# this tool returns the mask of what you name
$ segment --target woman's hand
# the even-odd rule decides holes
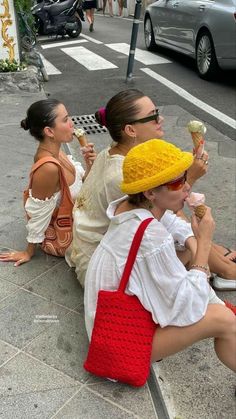
[[[85,161],[86,165],[86,166],[91,167],[95,160],[97,156],[97,154],[94,149],[94,144],[92,143],[88,143],[87,147],[86,145],[86,149],[83,153],[83,157]]]
[[[3,262],[17,262],[13,265],[15,266],[18,266],[29,261],[30,261],[34,254],[37,246],[37,244],[32,243],[28,243],[28,245],[25,251],[16,251],[1,253],[0,256],[0,261]]]
[[[190,167],[187,172],[187,181],[191,187],[199,178],[200,178],[206,174],[208,170],[208,153],[204,151],[203,155],[199,158],[195,157],[193,163]]]
[[[215,227],[215,222],[213,218],[211,213],[211,209],[208,207],[206,207],[206,211],[202,219],[200,220],[199,220],[194,213],[191,218],[191,223],[192,229],[196,238],[198,242],[205,242],[206,244],[211,242],[213,235]]]
[[[85,180],[87,176],[90,171],[93,164],[97,156],[97,154],[94,149],[94,144],[92,143],[88,143],[88,145],[82,149],[81,148],[82,153],[86,166],[85,175],[84,173],[83,181]]]
[[[0,261],[3,262],[17,262],[13,264],[15,265],[13,266],[18,266],[29,261],[30,261],[31,257],[32,257],[29,252],[25,251],[12,251],[14,252],[10,252],[2,253],[0,255]]]

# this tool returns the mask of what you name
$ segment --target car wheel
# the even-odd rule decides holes
[[[215,53],[214,46],[211,36],[208,32],[202,32],[199,36],[197,41],[196,54],[196,60],[198,72],[201,78],[206,79],[210,79],[214,77],[218,71],[218,65]]]
[[[147,50],[152,51],[156,49],[156,45],[154,37],[153,29],[150,17],[148,15],[145,20],[144,27],[145,44],[147,49]]]

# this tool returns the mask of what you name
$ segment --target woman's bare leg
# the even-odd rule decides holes
[[[90,25],[92,23],[91,14],[91,9],[88,9],[85,11],[87,20]]]
[[[94,23],[94,15],[95,9],[91,9],[91,23]]]
[[[157,328],[153,338],[152,355],[152,362],[156,361],[181,351],[197,342],[207,338],[215,338],[215,352],[222,363],[232,370],[236,372],[236,358],[235,354],[236,348],[236,317],[230,310],[223,305],[219,304],[212,304],[208,306],[205,316],[198,322],[190,326],[180,327],[169,326],[164,328]]]
[[[107,0],[103,0],[103,6],[102,11],[103,9],[103,16],[105,13],[105,11]]]
[[[217,251],[223,256],[232,261],[235,259],[236,259],[236,251],[232,249],[228,248],[225,247],[225,246],[214,243],[213,244],[214,246],[216,251]]]
[[[228,258],[224,256],[223,249],[221,246],[217,245],[214,243],[212,243],[211,252],[210,250],[209,259],[209,267],[211,272],[217,274],[221,277],[225,279],[229,279],[234,280],[236,279],[236,263],[235,263]]]
[[[227,249],[222,246],[212,243],[211,252],[210,250],[209,258],[208,262],[210,271],[212,273],[214,273],[225,279],[235,280],[236,278],[236,263],[235,263],[228,257],[224,256],[227,251]],[[177,212],[177,216],[178,216],[188,222],[189,222],[189,220],[186,216],[182,210]],[[233,258],[235,254],[234,250],[231,255]]]
[[[112,18],[113,16],[113,11],[112,0],[108,0],[109,12],[109,14]]]
[[[119,10],[119,16],[122,16],[123,8],[123,0],[118,0]]]

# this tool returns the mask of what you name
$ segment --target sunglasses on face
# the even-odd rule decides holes
[[[185,171],[183,175],[177,179],[170,182],[168,182],[160,186],[166,186],[168,190],[172,191],[176,191],[182,188],[184,185],[187,179],[187,171]]]
[[[155,113],[149,116],[135,120],[132,121],[127,123],[128,124],[140,123],[144,123],[154,120],[157,124],[159,121],[159,116],[160,118],[159,110],[157,109],[155,109]]]

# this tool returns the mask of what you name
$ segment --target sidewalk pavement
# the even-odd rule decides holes
[[[26,419],[42,418],[85,419],[124,418],[163,419],[167,417],[183,419],[235,419],[234,375],[219,362],[214,354],[212,342],[206,341],[154,365],[149,383],[140,390],[90,376],[83,368],[88,343],[84,325],[83,302],[83,292],[73,271],[69,269],[64,260],[45,255],[39,250],[31,262],[16,268],[11,264],[0,263],[0,416],[5,419]],[[32,137],[19,128],[19,122],[25,115],[25,111],[31,103],[45,97],[44,93],[37,94],[10,95],[0,98],[1,187],[0,249],[24,249],[26,236],[22,198],[22,192],[28,181],[28,176],[36,146]],[[207,148],[210,154],[208,175],[197,183],[197,190],[206,194],[208,204],[212,207],[216,222],[216,241],[235,247],[235,142],[207,125]],[[185,127],[187,122],[194,117],[178,106],[165,106],[162,110],[165,120],[165,139],[176,140],[176,144],[191,151],[191,141]],[[90,135],[98,151],[110,142],[107,134]],[[236,302],[236,292],[220,293],[221,298]],[[79,158],[77,143],[72,143],[71,151]],[[161,397],[165,400],[167,411],[162,408]]]

